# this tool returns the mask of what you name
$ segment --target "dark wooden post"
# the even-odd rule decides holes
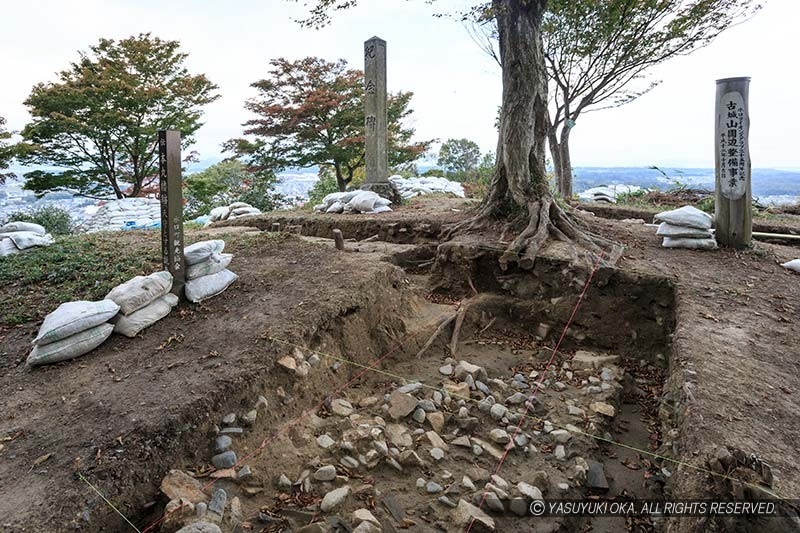
[[[720,79],[716,81],[715,164],[716,169],[715,192],[715,217],[716,239],[721,247],[742,248],[749,246],[752,238],[752,221],[751,164],[749,150],[749,77]]]
[[[342,251],[345,249],[343,235],[341,229],[333,229],[333,235],[336,249]]]
[[[161,213],[162,261],[163,269],[169,271],[173,276],[173,284],[172,293],[182,297],[185,281],[185,270],[183,252],[184,245],[183,232],[182,191],[180,147],[180,132],[173,130],[159,130],[158,134],[159,156],[159,178]]]

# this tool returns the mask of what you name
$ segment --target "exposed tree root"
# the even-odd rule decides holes
[[[499,260],[502,269],[506,270],[510,264],[516,263],[519,267],[528,270],[532,269],[536,258],[549,238],[567,243],[573,262],[583,262],[590,266],[599,261],[603,266],[613,266],[622,255],[623,249],[621,245],[592,232],[579,221],[576,211],[570,207],[563,209],[549,194],[527,203],[527,225],[507,247]],[[468,233],[488,226],[495,218],[491,198],[487,198],[483,205],[468,219],[445,229],[444,238],[448,239],[458,234]]]
[[[470,304],[470,299],[465,299],[460,305],[459,309],[456,316],[456,321],[454,327],[450,345],[450,352],[454,358],[457,354],[457,349],[460,332],[462,326],[468,309]]]
[[[426,343],[416,355],[417,360],[421,357],[451,322],[457,318],[458,313],[452,315],[443,321],[441,323]]]

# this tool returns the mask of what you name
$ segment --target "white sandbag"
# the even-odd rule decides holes
[[[261,214],[261,211],[257,208],[251,207],[240,207],[232,209],[230,216],[237,217],[248,215]]]
[[[115,287],[104,297],[119,304],[120,312],[124,315],[128,315],[148,305],[156,299],[168,293],[172,289],[173,277],[169,271],[161,271],[145,276],[137,276]]]
[[[717,244],[715,239],[711,238],[706,239],[686,238],[677,238],[665,237],[663,240],[662,246],[666,248],[679,248],[703,250],[713,250],[717,249]]]
[[[98,302],[86,301],[77,301],[61,304],[57,309],[46,316],[33,343],[37,345],[46,345],[66,338],[104,323],[114,317],[119,312],[119,307],[114,301],[106,299]]]
[[[178,297],[170,293],[158,298],[148,305],[127,316],[120,316],[114,326],[113,331],[128,337],[135,337],[139,332],[167,316],[171,311],[174,306],[178,304]]]
[[[339,201],[335,201],[324,211],[327,213],[341,213],[343,212],[345,208],[345,204]]]
[[[40,235],[31,231],[16,231],[18,232],[6,233],[5,236],[12,240],[18,249],[23,250],[38,246],[50,246],[54,241],[53,237],[50,234]]]
[[[20,251],[11,239],[3,237],[4,238],[0,238],[0,257],[3,257],[11,255],[20,253]]]
[[[655,235],[663,237],[682,238],[703,238],[707,239],[713,237],[710,231],[706,229],[701,229],[683,226],[676,226],[662,221]]]
[[[375,206],[376,201],[381,197],[377,193],[370,191],[361,191],[352,198],[347,204],[352,211],[363,212],[371,212]]]
[[[225,206],[221,206],[212,209],[209,214],[212,221],[222,220],[227,217],[230,211],[229,207]]]
[[[221,293],[229,287],[239,276],[229,270],[223,270],[215,274],[186,281],[185,286],[185,294],[187,299],[194,303],[198,303],[215,296]]]
[[[665,222],[677,226],[691,227],[701,229],[710,229],[712,224],[712,216],[692,206],[685,206],[680,208],[659,213],[653,218],[657,222]]]
[[[326,210],[327,206],[323,203],[322,203],[314,206],[313,209],[316,212],[322,212]]]
[[[38,224],[26,222],[10,222],[0,227],[0,233],[23,232],[31,232],[41,236],[45,236],[47,232],[44,227]]]
[[[244,202],[234,202],[228,206],[231,210],[235,210],[239,208],[249,208],[253,207],[249,204]]]
[[[376,213],[389,212],[394,211],[388,205],[385,205],[381,206],[376,206],[372,211],[372,213]]]
[[[795,259],[782,264],[780,265],[783,267],[792,270],[796,272],[800,273],[800,259]]]
[[[234,254],[215,254],[217,253],[211,255],[208,259],[197,264],[191,265],[186,268],[186,279],[189,280],[195,279],[201,277],[215,274],[227,268],[231,261]]]
[[[104,323],[82,331],[58,341],[43,345],[35,345],[27,359],[27,363],[32,366],[47,364],[72,359],[85,354],[89,352],[104,342],[115,328],[112,324]]]
[[[386,198],[380,197],[375,201],[375,203],[373,209],[374,209],[380,206],[387,206],[391,205],[392,201]]]
[[[198,263],[207,259],[214,253],[221,253],[223,250],[225,245],[224,241],[216,239],[197,242],[184,248],[184,260],[186,265],[189,266]]]

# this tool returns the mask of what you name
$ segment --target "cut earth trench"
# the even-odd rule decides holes
[[[491,253],[474,262],[467,275],[437,266],[438,291],[428,292],[431,275],[418,265],[432,258],[435,248],[421,245],[391,255],[390,261],[406,269],[413,284],[406,288],[399,331],[380,330],[368,317],[376,310],[364,307],[325,326],[303,345],[283,346],[288,358],[278,368],[290,378],[288,385],[276,391],[263,391],[270,409],[279,409],[289,428],[266,433],[257,422],[241,436],[232,435],[235,451],[252,473],[244,479],[218,478],[213,487],[225,489],[229,504],[220,525],[227,532],[249,524],[255,530],[325,531],[358,526],[351,513],[362,507],[370,510],[384,532],[405,528],[423,531],[458,531],[470,526],[458,522],[461,509],[451,509],[461,498],[486,510],[498,531],[652,530],[658,525],[648,518],[536,518],[528,510],[531,489],[550,499],[626,501],[663,498],[671,466],[649,456],[663,444],[662,429],[672,430],[672,422],[661,408],[669,363],[670,335],[674,326],[673,286],[659,278],[632,277],[604,269],[597,273],[557,352],[553,353],[589,273],[573,269],[565,262],[543,258],[532,272],[500,272]],[[478,290],[464,318],[456,354],[450,354],[452,321],[418,359],[417,353],[439,324],[454,314],[467,281]],[[351,384],[346,383],[373,361],[363,356],[366,343],[396,350]],[[321,497],[344,485],[352,488],[344,503],[329,512],[318,512]],[[164,532],[196,519],[189,506],[167,515]],[[160,504],[137,522],[150,524],[164,516]],[[506,438],[512,442],[502,467],[497,469]],[[198,452],[214,456],[214,436]],[[266,435],[274,435],[278,436],[253,454]],[[333,444],[322,448],[317,440],[325,434]],[[477,520],[471,528],[476,531],[486,525]],[[212,431],[225,430],[222,420]],[[528,497],[516,487],[522,483]]]

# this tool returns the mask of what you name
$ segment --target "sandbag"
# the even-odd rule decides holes
[[[711,231],[707,230],[683,226],[676,226],[662,221],[655,235],[663,237],[682,238],[703,238],[707,239],[712,237]]]
[[[666,222],[673,225],[703,229],[710,229],[712,224],[712,216],[692,206],[685,206],[680,208],[659,213],[653,218],[657,222]]]
[[[10,222],[0,227],[0,233],[23,232],[31,232],[41,236],[45,236],[47,232],[44,227],[38,224],[27,222]]]
[[[208,240],[195,243],[184,248],[184,260],[186,265],[189,266],[198,263],[207,259],[214,253],[221,253],[223,250],[225,245],[224,241],[216,239],[218,240]]]
[[[339,201],[335,201],[324,211],[327,213],[341,213],[343,212],[345,208],[345,204]]]
[[[19,250],[23,250],[38,246],[50,246],[54,241],[53,237],[48,234],[43,235],[30,231],[19,231],[5,234],[5,237],[11,239]]]
[[[229,207],[225,206],[221,206],[212,209],[209,214],[211,220],[214,221],[223,220],[228,217],[230,211]]]
[[[146,306],[158,298],[168,293],[172,289],[173,277],[169,271],[161,271],[145,276],[137,276],[115,287],[104,298],[115,301],[123,315],[128,315]]]
[[[233,203],[228,206],[231,210],[234,210],[240,208],[249,208],[253,207],[249,204],[244,202],[239,201]]]
[[[201,277],[215,274],[227,268],[233,258],[233,254],[220,254],[216,253],[211,255],[208,259],[199,263],[187,267],[186,272],[186,279],[189,280],[195,279]]]
[[[114,317],[120,309],[119,305],[111,300],[105,299],[97,302],[87,301],[77,301],[61,304],[57,309],[46,316],[33,343],[33,344],[43,346],[66,338],[104,323]]]
[[[794,271],[800,273],[800,259],[795,259],[781,264],[782,268],[783,267]]]
[[[171,311],[174,306],[178,304],[179,298],[175,295],[170,293],[158,298],[148,305],[127,316],[120,316],[114,326],[113,331],[128,337],[135,337],[139,332],[167,316]]]
[[[380,206],[387,206],[391,205],[392,201],[386,198],[380,197],[375,201],[374,208],[376,208]]]
[[[371,191],[361,191],[351,199],[347,204],[350,209],[359,212],[371,212],[375,206],[376,201],[381,197],[378,194]]]
[[[717,249],[717,243],[715,239],[711,238],[706,239],[686,238],[677,238],[665,237],[663,240],[662,246],[666,248],[681,248],[703,250],[713,250]]]
[[[190,302],[197,303],[215,296],[221,293],[229,287],[239,276],[229,270],[223,270],[215,274],[186,281],[185,286],[185,293],[186,297]]]
[[[85,354],[89,352],[104,342],[110,335],[114,328],[113,324],[103,323],[57,341],[44,345],[35,345],[27,359],[27,363],[32,366],[47,364],[72,359]]]
[[[389,212],[394,211],[388,205],[385,205],[381,206],[376,206],[372,211],[372,213],[376,213]]]
[[[261,214],[261,211],[257,208],[247,206],[249,207],[242,207],[234,208],[231,212],[231,216],[238,217],[242,216],[249,215]]]
[[[18,254],[20,251],[16,246],[13,241],[9,238],[0,238],[0,257],[8,256],[9,255]]]

